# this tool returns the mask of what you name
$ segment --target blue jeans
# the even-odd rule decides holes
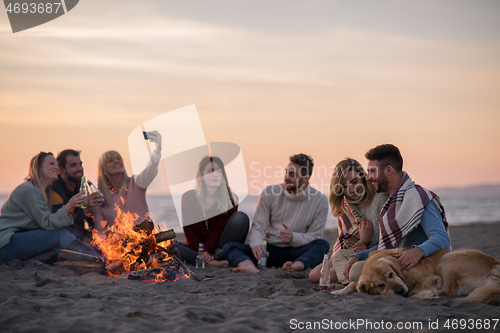
[[[244,212],[237,211],[231,215],[220,237],[218,246],[215,250],[215,254],[222,256],[222,249],[226,243],[233,242],[244,243],[248,233],[249,227],[249,218]],[[177,248],[180,258],[190,265],[195,265],[196,259],[198,253],[190,248],[187,244],[176,242]]]
[[[270,245],[267,246],[267,251],[269,255],[267,259],[267,267],[281,267],[286,261],[302,261],[306,268],[314,267],[321,263],[324,257],[324,254],[328,253],[330,245],[326,240],[320,239],[316,239],[307,244],[299,247],[281,247]],[[232,266],[236,266],[241,262],[245,260],[250,260],[255,264],[257,263],[257,259],[255,258],[249,245],[233,242],[225,245],[223,249],[224,255]]]
[[[9,243],[0,249],[0,264],[9,262],[15,259],[22,260],[27,260],[37,255],[52,249],[66,248],[75,238],[70,232],[63,228],[64,229],[52,230],[46,230],[42,229],[22,232],[16,232],[11,238]]]

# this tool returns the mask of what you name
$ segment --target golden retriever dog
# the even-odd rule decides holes
[[[427,257],[422,258],[417,265],[405,272],[398,259],[392,256],[405,251],[401,248],[388,250],[378,250],[371,252],[364,266],[358,282],[352,282],[343,289],[331,292],[336,295],[345,295],[356,291],[373,295],[399,294],[405,296],[416,297],[422,299],[429,299],[441,296],[466,296],[466,300],[473,300],[487,304],[500,297],[500,261],[477,250],[461,250],[455,251],[441,250]]]

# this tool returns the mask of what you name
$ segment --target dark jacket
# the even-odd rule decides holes
[[[67,204],[72,197],[80,192],[80,184],[76,185],[74,190],[70,190],[67,186],[65,182],[61,177],[61,175],[59,175],[57,180],[52,183],[52,212],[56,212],[58,210],[63,206]],[[87,232],[83,226],[86,220],[90,227],[93,227],[93,219],[90,217],[86,217],[84,213],[82,208],[77,207],[72,210],[72,214],[74,219],[74,225],[67,228],[73,234],[77,233],[81,234],[84,233],[88,236]]]

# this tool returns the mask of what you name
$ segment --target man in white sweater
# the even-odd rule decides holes
[[[223,247],[224,256],[234,268],[232,272],[240,272],[255,273],[259,271],[256,267],[257,260],[261,258],[263,253],[263,240],[267,240],[267,267],[281,267],[288,271],[299,271],[318,265],[329,250],[329,243],[321,238],[324,232],[328,210],[328,200],[326,196],[309,185],[309,180],[312,174],[314,164],[312,159],[306,154],[298,154],[290,157],[290,161],[286,168],[284,183],[267,186],[260,196],[253,220],[249,238],[250,246],[239,243],[228,243]]]

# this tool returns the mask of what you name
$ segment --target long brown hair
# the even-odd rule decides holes
[[[332,214],[335,216],[339,216],[343,214],[342,206],[343,208],[344,190],[342,185],[348,172],[353,170],[362,180],[364,188],[364,192],[363,196],[359,202],[362,205],[366,205],[372,201],[374,194],[374,189],[371,183],[366,180],[366,172],[359,162],[350,158],[346,158],[340,161],[336,166],[332,175],[330,187],[330,202]]]
[[[205,200],[206,194],[206,185],[204,181],[204,168],[210,163],[217,163],[221,169],[224,184],[219,187],[215,193],[215,205],[218,212],[226,212],[236,205],[237,198],[235,194],[231,192],[224,166],[224,164],[220,158],[216,156],[211,156],[205,155],[198,165],[195,189],[196,196],[198,201],[202,207],[204,212],[207,209]]]
[[[25,179],[33,184],[41,193],[43,199],[50,211],[52,203],[51,199],[52,185],[51,183],[47,188],[43,188],[43,184],[44,178],[42,173],[41,166],[48,155],[54,156],[51,152],[41,152],[36,155],[31,159],[28,172],[28,176]]]
[[[111,202],[111,192],[109,188],[110,184],[109,178],[106,173],[105,165],[109,157],[115,158],[122,157],[117,151],[111,150],[102,154],[98,162],[98,187],[101,192],[108,203]],[[124,167],[123,176],[123,181],[122,186],[129,187],[130,178],[127,174]]]

